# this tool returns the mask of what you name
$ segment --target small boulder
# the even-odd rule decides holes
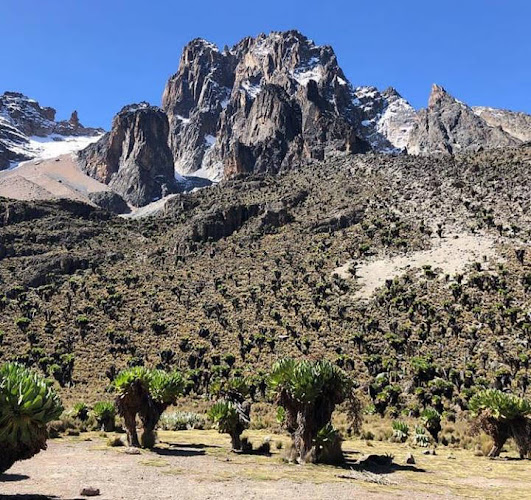
[[[81,489],[80,494],[81,496],[90,497],[99,496],[100,494],[100,489],[92,487],[86,487]]]
[[[124,449],[124,453],[126,454],[133,455],[140,455],[141,453],[139,449],[134,447],[129,447]]]
[[[112,191],[100,191],[94,192],[88,194],[89,200],[99,207],[104,209],[112,213],[117,214],[121,214],[130,213],[131,210],[123,198],[118,194]]]

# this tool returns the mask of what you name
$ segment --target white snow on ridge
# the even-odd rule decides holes
[[[33,157],[31,161],[35,161],[53,158],[78,151],[99,140],[102,135],[90,136],[64,136],[56,134],[51,134],[50,136],[42,137],[33,136],[29,138],[29,142],[17,146],[13,149],[20,153]],[[10,171],[27,162],[15,162],[9,167]]]
[[[403,150],[407,145],[411,131],[414,126],[416,117],[416,113],[413,107],[403,98],[400,98],[390,102],[386,109],[379,118],[376,125],[376,130],[387,138],[387,139],[395,148]]]
[[[254,85],[249,82],[249,80],[246,80],[242,82],[241,86],[246,92],[250,97],[254,99],[259,94],[262,89],[260,85]]]
[[[318,82],[323,78],[324,71],[321,65],[318,65],[312,68],[302,68],[295,70],[292,74],[293,78],[301,85],[306,86],[311,79]]]
[[[300,66],[291,72],[291,76],[301,85],[306,86],[310,80],[314,80],[318,82],[323,78],[324,74],[324,69],[320,63],[320,59],[315,56],[311,58],[306,63]]]
[[[190,118],[187,118],[181,115],[175,115],[182,123],[186,125],[187,124],[190,122]]]
[[[201,42],[203,46],[212,50],[216,52],[219,52],[219,49],[216,44],[213,43],[203,38],[201,38],[200,37],[199,42]]]
[[[337,77],[337,80],[340,85],[345,86],[347,85],[347,81],[340,77]]]
[[[380,152],[393,154],[403,151],[407,146],[410,134],[416,122],[416,111],[407,101],[396,93],[380,93],[376,87],[364,86],[353,89],[353,104],[358,107],[364,112],[366,117],[360,124],[364,127],[367,141]]]

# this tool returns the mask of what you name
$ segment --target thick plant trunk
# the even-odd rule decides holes
[[[6,471],[10,468],[12,467],[12,466],[18,459],[15,454],[12,450],[6,449],[8,450],[2,450],[2,453],[0,455],[0,474],[4,473]]]
[[[15,462],[22,460],[30,459],[41,451],[47,448],[46,444],[47,434],[46,430],[42,429],[38,436],[33,436],[36,438],[32,446],[21,444],[15,447],[7,445],[6,443],[0,442],[0,475],[13,466]]]
[[[506,423],[498,421],[489,414],[485,415],[481,415],[478,420],[479,428],[483,430],[488,435],[493,439],[493,446],[488,455],[489,458],[498,457],[503,447],[510,435],[510,428]]]
[[[487,456],[491,458],[494,458],[499,456],[504,445],[506,440],[501,441],[495,442],[493,446]]]
[[[129,412],[123,415],[127,435],[128,445],[134,447],[140,447],[136,426],[136,414],[131,414]]]
[[[519,452],[520,458],[525,458],[531,454],[531,420],[524,418],[519,418],[512,421],[510,425],[511,430],[511,434],[514,440],[516,445]]]
[[[155,430],[161,416],[167,405],[158,405],[150,400],[147,405],[141,413],[140,418],[142,422],[143,430],[141,441],[142,447],[151,449],[155,446],[156,440],[156,435]]]
[[[242,446],[241,441],[240,434],[236,433],[232,433],[230,436],[231,438],[231,442],[232,450],[239,451],[241,450]]]
[[[508,433],[506,433],[501,427],[496,429],[497,432],[491,432],[491,436],[494,442],[493,446],[488,455],[488,457],[494,458],[499,456],[501,452],[504,445],[509,437]]]
[[[313,451],[315,432],[313,432],[313,426],[310,421],[311,417],[307,416],[305,411],[300,411],[297,416],[297,428],[294,433],[293,436],[294,445],[298,455],[300,463],[312,462],[315,459]]]
[[[115,400],[115,405],[119,414],[124,420],[124,424],[126,429],[129,446],[136,447],[140,447],[140,445],[136,428],[136,415],[141,411],[146,395],[142,386],[138,383],[134,383],[125,394],[118,395]]]
[[[157,440],[157,435],[154,429],[150,428],[144,428],[140,439],[141,447],[143,448],[150,449],[154,448]]]

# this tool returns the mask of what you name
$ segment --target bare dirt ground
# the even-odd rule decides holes
[[[432,238],[432,248],[426,250],[411,252],[405,255],[383,258],[375,258],[365,261],[359,261],[356,267],[356,280],[361,287],[354,295],[359,298],[369,298],[376,289],[384,285],[387,279],[392,279],[414,268],[421,269],[425,265],[430,265],[432,269],[440,269],[443,274],[453,275],[463,270],[465,266],[477,261],[482,263],[485,258],[491,260],[503,260],[496,253],[494,238],[486,236],[461,233],[447,236],[443,238]],[[346,279],[352,277],[349,271],[354,262],[350,261],[335,270],[337,274]]]
[[[88,193],[109,190],[107,186],[84,174],[76,164],[71,155],[67,154],[50,159],[43,159],[24,162],[15,169],[0,172],[0,196],[23,200],[64,198],[68,198],[89,203]]]
[[[344,447],[351,461],[367,453],[393,453],[396,466],[366,474],[339,467],[307,465],[303,466],[284,463],[274,445],[279,440],[286,444],[287,437],[273,436],[272,456],[240,455],[230,452],[227,436],[211,431],[160,432],[160,445],[153,451],[142,451],[140,455],[128,455],[125,448],[106,447],[106,439],[95,434],[84,434],[78,438],[66,438],[50,441],[48,450],[27,461],[16,463],[0,480],[0,499],[54,498],[65,499],[79,498],[81,488],[91,486],[101,490],[101,499],[277,499],[289,497],[305,499],[349,499],[357,497],[372,499],[411,498],[433,499],[472,498],[520,499],[531,498],[531,460],[488,460],[463,450],[439,449],[436,456],[422,455],[422,450],[385,442],[375,442],[372,446],[362,441],[346,441]],[[251,431],[247,434],[256,446],[267,436],[263,431]],[[411,466],[405,465],[405,455],[411,451],[417,462]]]

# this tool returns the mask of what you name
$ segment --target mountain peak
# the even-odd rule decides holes
[[[433,83],[427,108],[418,112],[418,120],[410,135],[407,147],[408,152],[415,154],[431,154],[435,153],[452,154],[468,151],[476,151],[485,147],[492,148],[516,146],[520,141],[514,136],[497,127],[492,127],[471,108],[449,94],[444,87]]]
[[[188,48],[205,49],[213,51],[219,52],[219,49],[216,44],[207,40],[203,38],[196,38],[192,40],[185,46],[185,51],[187,47]]]
[[[433,83],[431,89],[431,91],[428,102],[428,108],[436,107],[436,106],[440,105],[443,101],[448,100],[456,102],[459,102],[451,95],[448,92],[443,86]]]

